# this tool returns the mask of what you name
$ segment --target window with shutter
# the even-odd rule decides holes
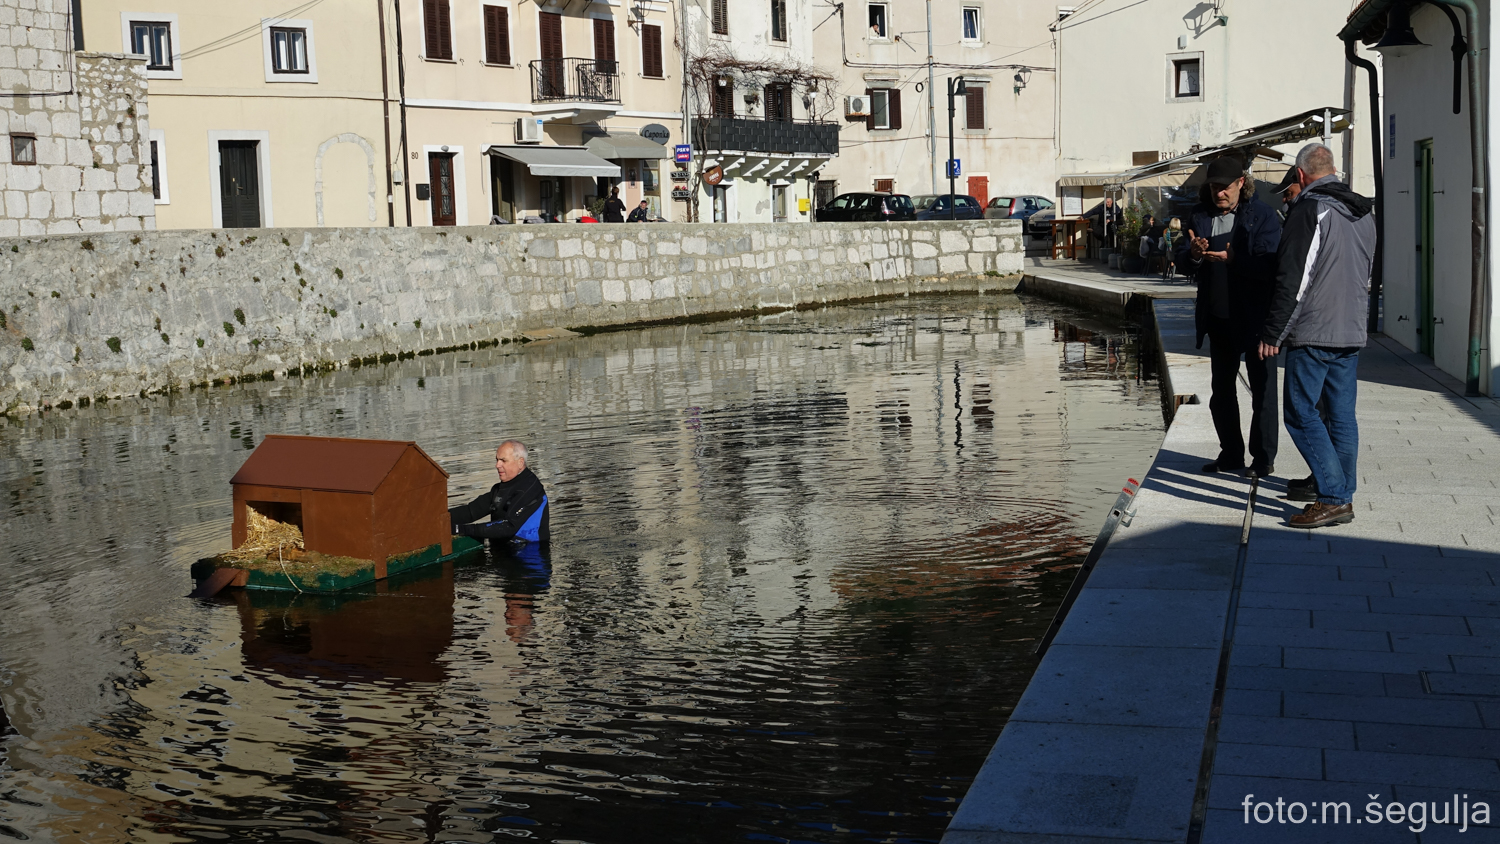
[[[426,59],[453,60],[451,21],[449,0],[423,0],[423,13]]]
[[[882,193],[894,193],[894,179],[874,179],[874,191]]]
[[[787,41],[787,13],[786,0],[771,0],[771,39],[777,41]]]
[[[713,100],[713,116],[718,117],[734,117],[734,104],[733,99],[734,87],[732,79],[728,77],[718,77],[715,81]]]
[[[898,130],[902,128],[901,98],[901,93],[899,89],[894,88],[889,90],[888,95],[889,129]]]
[[[966,98],[966,129],[986,129],[985,119],[984,96],[985,87],[968,83]]]
[[[664,64],[662,46],[662,27],[654,25],[642,25],[642,71],[644,76],[652,78],[664,78]]]
[[[486,62],[490,64],[503,65],[511,65],[511,56],[509,38],[508,9],[504,7],[485,5],[484,12]]]
[[[728,0],[712,0],[712,29],[715,34],[724,35],[728,35],[728,15],[727,4]]]
[[[596,71],[600,73],[611,74],[617,73],[614,33],[614,24],[612,19],[595,18],[593,22],[594,52]]]

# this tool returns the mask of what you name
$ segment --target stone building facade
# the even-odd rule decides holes
[[[0,0],[0,128],[6,133],[0,155],[0,237],[151,229],[155,227],[151,147],[149,139],[145,60],[137,57],[75,51],[70,0]]]

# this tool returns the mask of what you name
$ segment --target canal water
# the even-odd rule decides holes
[[[1142,365],[1135,330],[1014,296],[909,299],[448,354],[279,382],[259,382],[0,421],[0,841],[591,842],[936,842],[1033,671],[1032,649],[1125,478],[1146,469],[1163,433],[1159,392]],[[190,563],[229,544],[230,477],[261,438],[274,432],[415,440],[449,470],[451,499],[465,501],[494,482],[492,450],[505,437],[523,438],[554,502],[551,560],[480,556],[341,599],[240,592],[207,602],[188,600]]]

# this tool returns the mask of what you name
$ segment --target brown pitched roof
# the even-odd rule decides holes
[[[362,493],[373,493],[408,449],[414,449],[446,478],[448,474],[413,442],[344,438],[268,435],[231,479],[231,483],[276,487]]]

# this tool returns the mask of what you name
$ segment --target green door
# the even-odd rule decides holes
[[[1416,322],[1418,337],[1418,348],[1421,354],[1432,357],[1434,348],[1435,317],[1433,303],[1434,234],[1433,207],[1433,147],[1431,138],[1416,142],[1415,175],[1416,227]]]

